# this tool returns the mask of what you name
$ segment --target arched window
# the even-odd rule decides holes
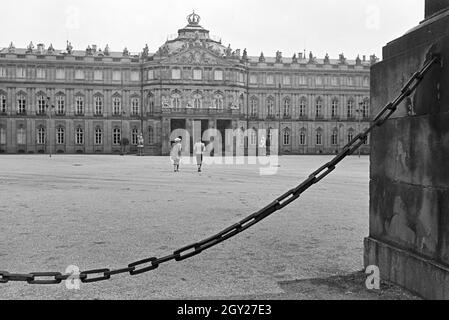
[[[299,143],[301,146],[305,146],[307,143],[306,134],[306,130],[304,129],[302,129],[300,133],[299,139]]]
[[[17,97],[17,113],[20,114],[26,114],[26,98],[25,94],[20,93]]]
[[[131,141],[132,145],[138,145],[138,141],[139,131],[137,128],[133,128],[132,132],[131,133]]]
[[[94,112],[96,116],[100,116],[103,115],[103,97],[100,95],[96,95],[94,98],[95,108]]]
[[[82,96],[77,96],[75,102],[76,100],[76,105],[75,114],[78,115],[84,115],[84,97]]]
[[[301,98],[299,106],[299,116],[302,117],[306,117],[307,112],[306,110],[307,106],[307,102],[306,98],[302,97],[304,98]]]
[[[121,129],[119,128],[114,128],[113,131],[113,145],[115,145],[116,146],[121,144]]]
[[[223,110],[223,97],[220,93],[216,93],[214,96],[214,103],[213,105],[215,109]]]
[[[323,116],[323,111],[322,100],[319,96],[316,100],[316,117],[318,118],[322,118]]]
[[[350,99],[349,101],[348,99],[347,106],[347,117],[349,118],[353,118],[354,116],[354,100]]]
[[[95,145],[102,145],[103,143],[103,138],[102,129],[100,127],[96,127],[95,130]]]
[[[272,97],[268,97],[270,98],[267,98],[267,111],[268,117],[274,117],[275,114],[274,109],[274,99]]]
[[[198,92],[196,92],[193,96],[193,100],[194,108],[198,109],[202,108],[202,95]]]
[[[62,127],[58,127],[56,131],[56,143],[62,145],[65,143],[65,129]]]
[[[26,143],[26,132],[24,127],[22,126],[20,126],[17,130],[17,144],[20,145],[25,145]]]
[[[37,139],[36,143],[41,145],[45,144],[46,138],[45,132],[45,128],[41,127],[40,126],[37,130]]]
[[[284,99],[283,110],[283,116],[286,117],[290,117],[290,100],[291,99],[288,98]]]
[[[179,93],[173,93],[171,97],[171,104],[172,108],[179,109],[181,108],[181,97]]]
[[[320,129],[319,128],[316,132],[316,145],[321,145],[323,144],[322,135],[322,130]]]
[[[290,128],[289,130],[288,128],[283,131],[283,145],[290,145]]]
[[[140,113],[140,107],[139,98],[135,97],[134,98],[133,97],[131,101],[132,109],[132,114],[135,115],[139,115]]]
[[[116,96],[112,98],[112,111],[113,115],[117,116],[122,114],[121,103],[121,97],[117,96]]]
[[[0,126],[0,145],[5,145],[6,143],[6,132],[5,128]]]
[[[338,111],[339,107],[339,103],[337,99],[333,99],[332,101],[331,114],[332,118],[338,118],[339,110]]]
[[[332,133],[331,140],[331,144],[334,146],[338,145],[338,130],[336,129],[334,129]]]
[[[347,139],[348,143],[354,139],[354,131],[353,129],[349,129],[348,132]]]
[[[84,144],[84,132],[82,128],[80,127],[78,127],[75,132],[75,144],[80,145]]]
[[[37,98],[38,106],[38,107],[37,113],[40,115],[44,115],[46,111],[46,97],[44,95],[40,94],[39,94]]]
[[[60,115],[64,115],[65,113],[65,96],[61,94],[56,96],[56,114]]]
[[[150,126],[149,128],[148,135],[148,142],[150,145],[154,144],[154,131],[153,127]]]
[[[253,97],[252,97],[250,101],[250,113],[251,117],[256,117],[258,113],[258,102],[257,98]]]

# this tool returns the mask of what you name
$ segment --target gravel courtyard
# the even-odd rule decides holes
[[[57,155],[51,158],[43,155],[1,155],[0,160],[0,270],[18,273],[41,271],[53,271],[64,272],[69,265],[78,266],[81,270],[126,267],[128,263],[153,256],[164,256],[181,247],[209,236],[238,221],[269,203],[276,197],[299,183],[331,157],[325,156],[280,157],[277,175],[261,176],[257,165],[218,165],[206,166],[202,174],[197,173],[195,165],[182,165],[180,173],[174,173],[167,157]],[[368,211],[369,157],[351,157],[344,161],[334,173],[308,191],[299,200],[238,236],[189,260],[164,264],[156,271],[131,277],[127,274],[114,276],[109,281],[91,284],[81,284],[80,290],[68,290],[65,285],[38,286],[15,282],[0,285],[0,299],[178,299],[217,298],[278,295],[284,293],[281,282],[339,276],[359,271],[363,268],[363,238],[368,235]]]

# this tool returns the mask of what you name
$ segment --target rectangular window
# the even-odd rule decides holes
[[[140,113],[139,102],[139,98],[133,98],[132,101],[132,114],[135,115],[139,115]]]
[[[1,127],[0,128],[0,144],[1,144],[5,145],[6,143],[6,132],[5,128]]]
[[[315,82],[317,86],[319,86],[323,85],[323,81],[321,77],[316,77]]]
[[[97,81],[102,81],[103,79],[103,71],[101,70],[95,70],[94,73],[94,80]]]
[[[56,114],[61,115],[63,115],[65,112],[65,97],[60,95],[56,97],[56,104],[57,102],[56,109]]]
[[[283,80],[283,84],[286,85],[290,85],[291,83],[291,77],[289,76],[284,76]]]
[[[336,86],[338,85],[338,81],[337,77],[331,77],[331,84],[332,86]]]
[[[113,81],[121,81],[121,71],[113,71],[112,78]]]
[[[255,75],[251,75],[250,78],[250,83],[253,84],[257,84],[258,80],[257,82],[257,76]]]
[[[21,145],[25,145],[26,143],[26,135],[25,130],[24,128],[20,128],[18,129],[17,130],[17,144]]]
[[[75,70],[75,79],[78,80],[83,80],[84,78],[84,71],[82,70]]]
[[[26,69],[21,67],[18,67],[16,70],[16,77],[19,78],[26,78]]]
[[[139,81],[140,79],[140,75],[139,71],[132,71],[131,74],[131,81]]]
[[[46,75],[46,73],[45,69],[39,68],[38,68],[36,72],[36,77],[39,79],[45,79]]]
[[[84,115],[84,98],[80,96],[76,97],[76,107],[75,114],[78,115]]]
[[[214,80],[218,81],[222,81],[223,79],[223,71],[221,70],[215,70],[214,73]],[[242,80],[239,82],[243,82],[243,74],[239,74],[242,76]]]
[[[153,80],[154,78],[154,70],[148,70],[148,80]]]
[[[193,72],[193,79],[196,80],[202,80],[202,70],[198,69],[194,69]]]
[[[267,78],[267,84],[270,85],[274,84],[274,76],[272,75],[268,75]]]
[[[65,70],[63,69],[57,69],[56,72],[56,79],[59,80],[64,80],[66,76],[65,74]]]
[[[7,77],[7,69],[3,67],[1,67],[0,70],[0,77],[5,78]]]
[[[244,74],[243,73],[239,73],[239,82],[243,83],[244,81]]]
[[[306,76],[299,76],[299,84],[302,85],[307,85],[307,80]]]
[[[5,95],[0,95],[0,113],[6,113],[7,102],[6,97]]]
[[[181,70],[179,69],[172,69],[172,78],[173,80],[177,80],[181,79]]]
[[[103,141],[102,143],[102,130],[100,128],[96,128],[95,131],[95,144],[98,145],[102,145]]]

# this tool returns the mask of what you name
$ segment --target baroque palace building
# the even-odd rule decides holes
[[[111,52],[108,46],[102,50],[93,45],[82,51],[74,50],[69,42],[65,50],[55,50],[51,44],[47,49],[42,43],[34,47],[32,43],[25,49],[15,48],[13,44],[0,51],[0,153],[97,153],[108,154],[120,152],[122,138],[128,138],[131,153],[137,148],[139,133],[144,136],[144,154],[149,155],[168,155],[174,136],[183,135],[186,147],[199,137],[210,128],[222,133],[222,145],[236,144],[235,139],[224,134],[226,129],[241,129],[248,133],[243,143],[246,150],[255,149],[262,138],[272,146],[277,145],[281,154],[333,154],[369,125],[370,117],[369,111],[370,65],[378,61],[375,56],[347,60],[342,53],[338,59],[318,59],[311,54],[300,53],[285,59],[279,51],[275,57],[249,56],[246,51],[234,50],[211,38],[208,31],[199,25],[200,17],[192,13],[188,18],[188,25],[179,31],[176,38],[169,40],[154,54],[149,53],[147,45],[139,55],[130,54],[126,48],[121,52]],[[362,149],[363,153],[369,153],[369,140]]]

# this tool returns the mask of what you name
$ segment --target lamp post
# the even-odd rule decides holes
[[[47,97],[46,108],[46,112],[48,113],[49,121],[49,127],[47,136],[49,147],[49,156],[51,159],[52,155],[52,146],[51,142],[52,138],[51,131],[51,112],[55,107],[54,105],[50,105],[50,97]]]

